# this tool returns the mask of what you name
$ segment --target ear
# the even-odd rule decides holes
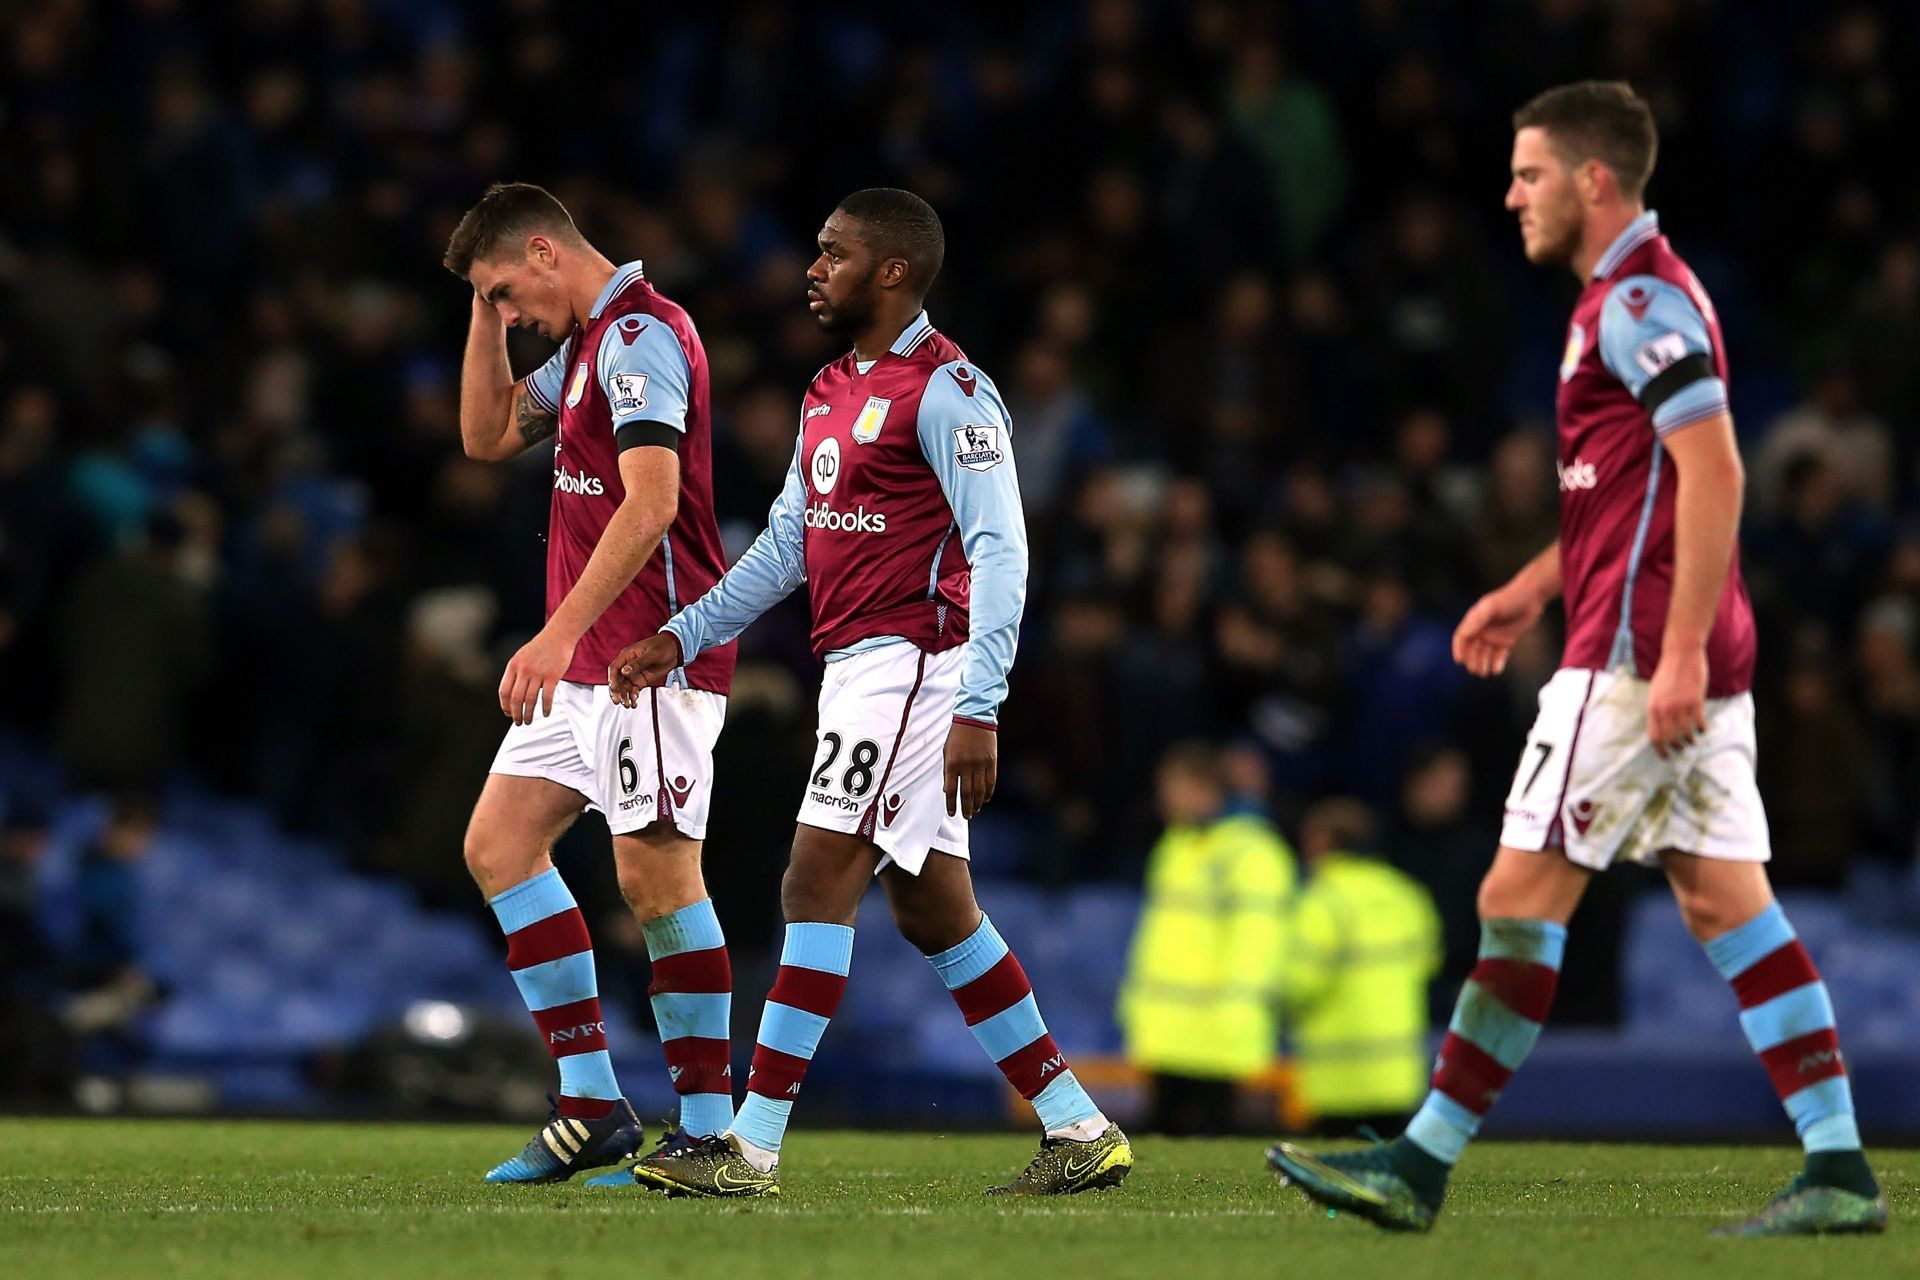
[[[537,234],[528,238],[526,251],[528,262],[543,266],[551,266],[556,258],[556,250],[553,242],[549,237]]]
[[[1610,192],[1617,192],[1617,183],[1611,170],[1598,160],[1590,159],[1581,165],[1575,175],[1576,189],[1584,203],[1595,204],[1602,203]]]
[[[884,259],[878,276],[882,287],[890,288],[898,287],[904,283],[909,273],[909,265],[906,259],[895,257]]]

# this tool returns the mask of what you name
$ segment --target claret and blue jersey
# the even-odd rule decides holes
[[[697,332],[684,309],[653,290],[637,260],[619,268],[603,289],[587,319],[524,384],[530,397],[557,418],[548,544],[547,609],[550,615],[576,583],[625,494],[618,461],[623,446],[647,440],[646,430],[669,430],[680,459],[681,493],[676,518],[649,561],[582,638],[565,679],[603,685],[608,663],[632,638],[654,633],[683,603],[698,596],[717,580],[726,566],[712,500],[710,398],[706,356]],[[722,694],[729,690],[734,661],[732,648],[719,648],[674,677],[676,682]]]
[[[930,653],[967,645],[956,717],[992,725],[1005,695],[1025,602],[1028,552],[1007,411],[994,383],[920,313],[878,360],[862,364],[850,353],[819,371],[805,397],[793,462],[762,534],[709,595],[682,611],[668,626],[689,655],[736,637],[753,619],[804,582],[809,585],[815,650],[829,662],[891,643],[908,642]]]
[[[1727,362],[1717,317],[1704,289],[1660,232],[1656,214],[1650,210],[1631,222],[1596,263],[1572,315],[1557,397],[1562,577],[1569,632],[1562,666],[1586,669],[1629,668],[1646,678],[1656,667],[1672,588],[1676,486],[1673,466],[1660,442],[1673,433],[1728,412]],[[1709,697],[1732,696],[1751,687],[1755,648],[1752,612],[1736,556],[1708,639]]]

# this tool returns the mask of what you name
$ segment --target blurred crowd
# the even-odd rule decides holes
[[[541,455],[494,467],[463,458],[455,418],[467,289],[438,266],[457,217],[496,178],[546,183],[615,261],[637,258],[698,323],[712,359],[719,515],[735,553],[757,532],[790,458],[799,392],[836,350],[802,306],[812,235],[839,196],[864,185],[910,186],[943,213],[950,252],[929,311],[1008,393],[1035,554],[1031,601],[1003,724],[1003,785],[977,839],[989,869],[1050,882],[1138,878],[1155,831],[1152,774],[1168,743],[1194,737],[1232,746],[1240,790],[1286,825],[1333,791],[1367,802],[1393,860],[1432,887],[1450,936],[1464,929],[1535,693],[1558,656],[1551,627],[1519,651],[1503,679],[1472,683],[1449,661],[1449,631],[1465,606],[1556,536],[1551,391],[1574,281],[1527,267],[1502,208],[1512,108],[1548,84],[1589,75],[1629,77],[1656,107],[1664,137],[1650,200],[1715,297],[1731,344],[1733,404],[1752,473],[1743,549],[1762,623],[1761,768],[1783,881],[1834,884],[1855,856],[1911,860],[1920,823],[1920,188],[1898,156],[1920,129],[1920,96],[1895,70],[1917,63],[1920,17],[1895,6],[1651,0],[1049,2],[912,7],[759,3],[627,11],[548,0],[242,0],[210,12],[185,0],[42,0],[7,13],[0,178],[0,722],[56,748],[75,782],[139,794],[185,766],[448,901],[475,902],[459,859],[461,828],[505,723],[493,698],[503,657],[540,623],[549,468]],[[814,668],[797,599],[749,634],[719,766],[713,857],[772,898],[811,744]],[[546,354],[514,335],[517,369]]]

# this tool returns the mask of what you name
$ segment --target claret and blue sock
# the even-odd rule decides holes
[[[653,968],[649,996],[672,1081],[680,1102],[680,1130],[693,1138],[716,1136],[727,1129],[733,1118],[730,1060],[731,968],[724,936],[710,897],[642,925]]]
[[[607,1049],[591,941],[583,917],[557,869],[550,869],[492,897],[489,903],[508,939],[508,968],[560,1072],[560,1086],[557,1107],[560,1117],[594,1121],[608,1116],[621,1094]]]

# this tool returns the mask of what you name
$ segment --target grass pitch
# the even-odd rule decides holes
[[[1870,1239],[1711,1241],[1708,1229],[1759,1206],[1799,1164],[1790,1149],[1486,1143],[1473,1148],[1434,1233],[1402,1238],[1312,1209],[1264,1168],[1259,1141],[1136,1141],[1137,1169],[1123,1189],[1055,1202],[984,1201],[979,1190],[1018,1171],[1034,1148],[1029,1137],[796,1132],[786,1148],[781,1201],[693,1202],[571,1185],[526,1188],[484,1186],[480,1173],[525,1142],[525,1128],[173,1121],[0,1120],[0,1271],[16,1277],[295,1277],[432,1276],[476,1280],[658,1274],[713,1280],[883,1276],[891,1279],[1260,1276],[1609,1280],[1920,1277],[1920,1226],[1912,1209],[1920,1181],[1920,1151],[1874,1152],[1895,1213],[1889,1234]]]

